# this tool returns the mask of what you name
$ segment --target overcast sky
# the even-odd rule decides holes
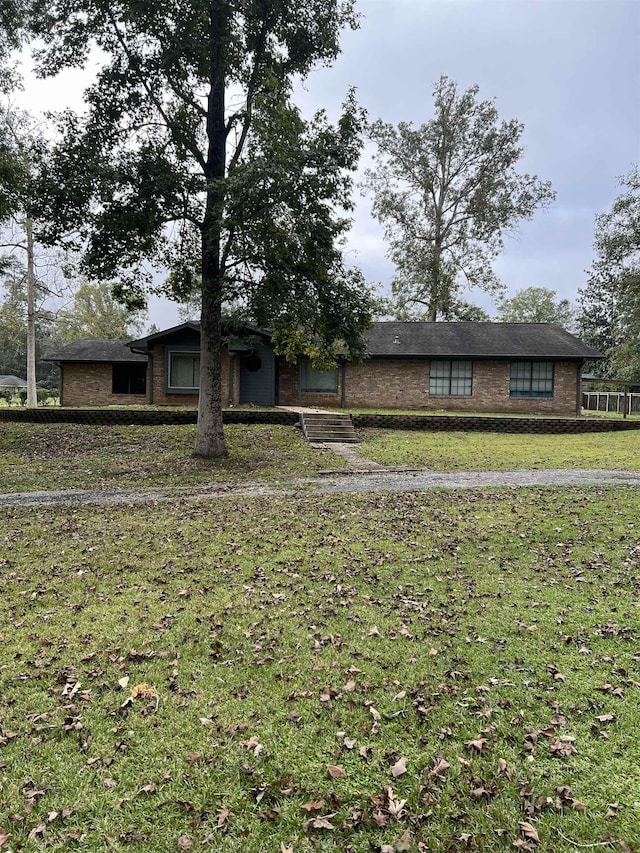
[[[512,238],[507,238],[505,251],[495,265],[510,294],[529,286],[549,287],[573,301],[591,263],[594,217],[608,208],[620,190],[616,179],[640,161],[640,0],[358,0],[357,5],[362,17],[360,29],[343,34],[341,56],[331,68],[314,72],[297,98],[305,112],[324,107],[335,118],[349,86],[356,86],[358,100],[372,119],[381,118],[394,124],[405,119],[419,125],[432,118],[434,85],[442,73],[456,81],[460,91],[478,83],[480,99],[494,98],[500,117],[524,122],[524,153],[519,169],[551,181],[558,198],[549,210],[539,212]],[[360,266],[368,280],[388,288],[393,272],[379,224],[371,217],[369,200],[359,197],[349,248],[349,258]],[[25,106],[51,105],[53,86],[48,82],[46,92],[28,87]],[[175,322],[175,309],[152,303],[151,320],[162,327]],[[469,293],[465,296],[493,312],[495,308],[486,296]]]

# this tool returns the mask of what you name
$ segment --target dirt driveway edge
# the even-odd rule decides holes
[[[323,494],[357,492],[422,491],[434,489],[509,489],[529,487],[592,486],[609,486],[613,485],[640,486],[640,472],[590,469],[579,469],[492,471],[443,473],[426,470],[397,470],[379,470],[326,473],[322,476],[277,483],[257,482],[235,483],[216,483],[206,486],[163,488],[137,488],[96,490],[78,489],[0,494],[0,507],[74,505],[150,503],[160,501],[188,501],[218,499],[226,497],[255,497],[267,495]]]

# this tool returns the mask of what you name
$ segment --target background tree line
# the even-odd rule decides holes
[[[115,299],[110,283],[90,283],[86,281],[65,281],[54,290],[46,284],[46,280],[36,279],[36,316],[35,329],[36,351],[35,374],[39,392],[50,391],[54,396],[58,390],[59,377],[57,366],[44,359],[70,342],[87,338],[116,339],[131,339],[143,329],[144,312],[132,312]],[[3,270],[0,274],[0,375],[11,375],[24,379],[27,360],[27,313],[26,268],[10,255],[3,264]]]

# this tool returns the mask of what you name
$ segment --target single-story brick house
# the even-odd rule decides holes
[[[358,364],[339,358],[334,369],[319,372],[306,357],[292,364],[275,354],[269,333],[247,328],[244,340],[224,346],[222,375],[223,399],[226,405],[295,405],[346,408],[383,408],[572,415],[581,413],[581,375],[584,362],[605,357],[559,326],[546,324],[474,322],[376,322],[366,334],[367,357]],[[79,341],[48,357],[61,366],[61,405],[70,406],[149,403],[156,405],[197,406],[199,366],[199,323],[188,322],[131,342]]]

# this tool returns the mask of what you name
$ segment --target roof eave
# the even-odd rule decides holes
[[[507,353],[456,353],[401,353],[367,352],[366,357],[377,359],[450,359],[456,358],[482,360],[511,360],[515,359],[546,360],[563,360],[568,361],[599,360],[606,359],[606,355],[598,354],[575,354],[557,353],[533,354],[520,351]]]

